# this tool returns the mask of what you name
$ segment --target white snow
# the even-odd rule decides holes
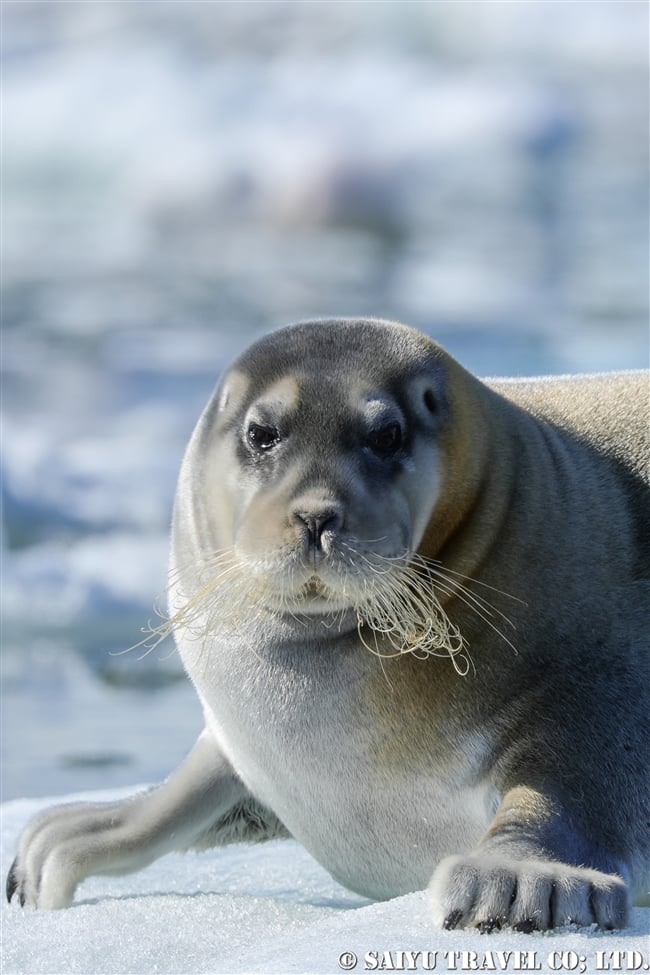
[[[140,873],[120,878],[94,878],[81,885],[72,909],[50,913],[4,904],[2,908],[2,974],[13,975],[81,973],[85,975],[214,973],[336,973],[342,971],[338,959],[346,951],[358,956],[354,971],[418,971],[455,972],[478,970],[555,972],[650,971],[650,909],[635,908],[630,928],[621,932],[569,929],[553,933],[526,935],[513,932],[485,935],[463,930],[450,932],[435,929],[430,918],[426,892],[416,893],[382,903],[372,903],[342,888],[294,841],[276,841],[258,846],[233,846],[201,854],[169,855]],[[2,870],[8,870],[19,832],[32,814],[58,799],[14,800],[2,806]],[[92,793],[94,799],[115,798],[125,792]],[[403,952],[424,952],[416,958]]]

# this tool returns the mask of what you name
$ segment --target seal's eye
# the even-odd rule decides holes
[[[376,454],[380,457],[388,457],[396,452],[402,446],[402,431],[399,423],[390,423],[370,433],[367,440],[368,445],[372,450]]]
[[[274,447],[280,440],[280,436],[277,428],[269,426],[260,425],[252,422],[247,429],[247,439],[250,446],[259,451],[267,451]]]

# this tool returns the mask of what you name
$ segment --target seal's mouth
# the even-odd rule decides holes
[[[325,581],[319,574],[315,573],[307,578],[300,588],[294,593],[293,600],[289,597],[288,602],[293,602],[293,612],[312,614],[312,613],[337,612],[353,608],[354,602],[347,594],[339,592]]]
[[[314,596],[324,598],[328,598],[330,591],[324,582],[316,573],[315,575],[310,576],[303,587],[303,591],[306,596]]]

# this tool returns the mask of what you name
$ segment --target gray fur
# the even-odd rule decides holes
[[[218,549],[234,545],[247,570],[241,578],[285,579],[285,612],[232,610],[233,591],[225,582],[190,620],[178,618],[176,642],[203,705],[207,727],[186,762],[160,787],[122,803],[58,807],[41,815],[25,830],[7,889],[40,908],[67,906],[79,881],[89,874],[134,871],[166,851],[291,833],[346,886],[381,899],[430,885],[433,915],[439,925],[530,930],[570,923],[624,926],[630,900],[644,901],[650,880],[650,800],[648,727],[648,376],[642,373],[481,384],[424,336],[403,326],[371,321],[308,323],[275,333],[249,349],[227,374],[196,427],[180,473],[172,542],[172,613],[206,581],[197,568]],[[367,560],[397,557],[406,545],[469,579],[469,599],[486,598],[514,624],[493,615],[494,629],[454,589],[439,592],[446,614],[463,634],[474,666],[462,678],[448,660],[405,655],[380,661],[361,644],[355,612],[344,601]],[[271,448],[250,447],[260,428],[278,436]],[[384,447],[395,424],[401,429],[399,448]],[[293,597],[313,600],[304,610],[289,611]],[[341,591],[342,566],[355,566]],[[241,571],[228,562],[225,581]]]

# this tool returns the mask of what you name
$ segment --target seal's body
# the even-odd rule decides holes
[[[648,580],[648,377],[642,373],[482,384],[421,333],[389,322],[337,321],[292,325],[255,343],[229,370],[197,425],[181,468],[172,532],[170,626],[204,708],[206,727],[184,764],[160,787],[123,803],[67,805],[45,812],[26,829],[7,892],[40,907],[66,906],[83,876],[134,870],[171,850],[292,834],[344,885],[379,899],[431,885],[435,919],[446,926],[474,925],[488,931],[506,924],[525,930],[575,923],[623,926],[631,897],[641,901],[650,883]]]

